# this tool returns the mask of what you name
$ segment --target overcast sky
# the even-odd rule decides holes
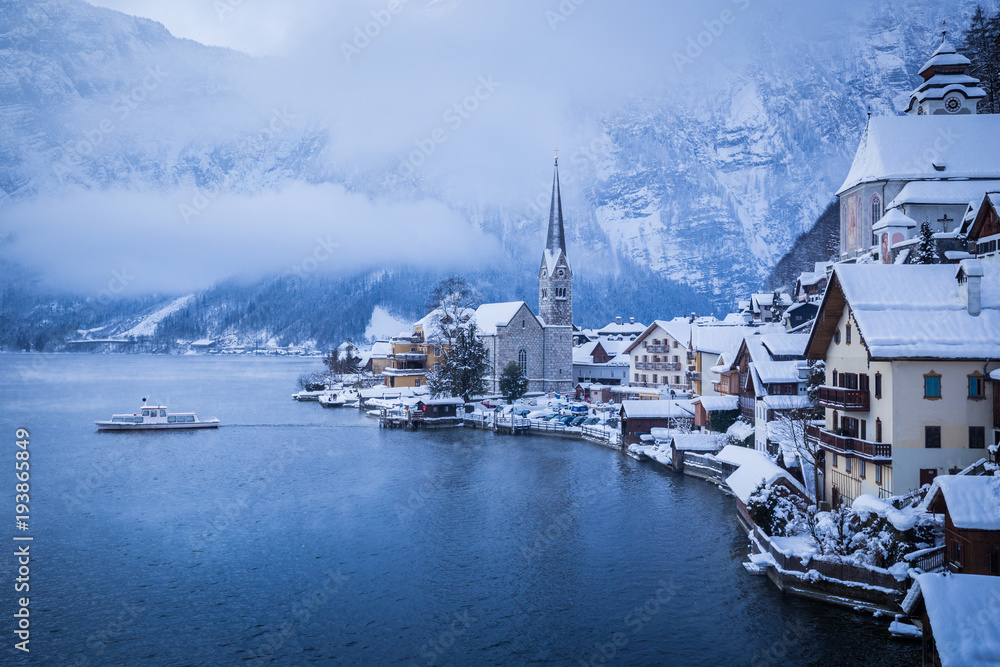
[[[196,245],[189,227],[179,230],[170,254],[142,244],[136,217],[167,225],[177,224],[177,203],[191,200],[190,188],[179,192],[89,191],[66,190],[8,214],[23,254],[60,281],[93,289],[104,284],[116,260],[97,243],[86,260],[72,259],[91,239],[111,235],[132,247],[133,263],[142,267],[135,289],[191,290],[240,271],[260,275],[298,265],[328,233],[355,244],[374,230],[391,237],[421,226],[450,241],[445,248],[393,244],[398,253],[369,253],[368,266],[391,264],[419,256],[431,266],[467,264],[472,256],[494,257],[497,241],[479,234],[460,211],[490,206],[524,213],[527,199],[547,200],[553,148],[561,148],[568,208],[582,202],[586,171],[601,167],[595,161],[571,160],[589,147],[600,147],[601,121],[626,106],[685,105],[694,97],[711,101],[712,88],[729,73],[740,70],[762,47],[761,34],[792,36],[791,43],[767,43],[775,72],[794,65],[794,41],[827,34],[862,1],[789,3],[781,0],[569,0],[171,0],[89,0],[93,4],[162,22],[175,36],[242,51],[255,57],[237,85],[261,113],[288,108],[294,115],[294,131],[322,127],[331,142],[322,158],[336,176],[379,184],[362,196],[357,189],[289,182],[266,192],[223,195],[198,219]],[[205,142],[238,126],[232,112],[183,107],[185,91],[170,90],[173,106],[151,102],[117,133],[131,141],[174,141],[179,147]],[[347,253],[319,270],[364,268],[362,259]],[[62,215],[88,223],[56,235]],[[371,175],[399,175],[402,187],[381,183]],[[527,233],[541,235],[546,220],[540,214]],[[417,193],[405,187],[410,176],[422,185]],[[210,262],[204,255],[205,244],[216,248]],[[171,81],[155,93],[166,99]]]

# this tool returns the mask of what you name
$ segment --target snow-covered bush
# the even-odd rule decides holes
[[[783,485],[766,485],[762,482],[751,495],[747,504],[748,513],[756,525],[769,536],[776,537],[786,536],[800,533],[804,529],[806,517],[806,505],[803,499]]]
[[[930,516],[915,512],[905,513],[897,511],[893,514],[866,510],[857,511],[847,507],[840,507],[829,512],[819,512],[809,521],[810,531],[817,543],[821,554],[837,556],[842,559],[864,565],[887,568],[901,561],[906,554],[932,546],[938,541],[939,528]]]

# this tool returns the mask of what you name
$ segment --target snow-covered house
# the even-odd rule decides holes
[[[695,357],[695,368],[692,380],[694,392],[701,396],[720,396],[718,385],[718,374],[712,372],[720,363],[720,359],[724,353],[729,352],[732,357],[739,348],[744,337],[753,331],[752,327],[746,325],[742,318],[728,319],[721,321],[697,321],[693,324],[691,332],[691,348]]]
[[[692,323],[689,318],[679,317],[668,321],[656,320],[622,351],[630,357],[630,385],[642,387],[666,387],[679,393],[692,391],[692,381],[689,371],[695,372],[694,355],[690,347]]]
[[[627,384],[630,364],[630,357],[622,352],[627,343],[621,340],[617,340],[618,336],[602,337],[573,348],[573,375],[575,383],[595,383],[607,385],[618,385]]]
[[[1000,262],[1000,206],[1000,186],[997,191],[988,192],[983,198],[979,205],[970,207],[970,214],[966,219],[966,223],[961,231],[967,236],[970,249],[974,252],[977,259],[984,262]]]
[[[380,362],[383,367],[381,372],[386,386],[394,388],[426,386],[426,375],[438,364],[442,362],[449,348],[449,338],[446,328],[453,328],[461,323],[451,323],[451,318],[441,308],[432,311],[413,325],[412,329],[400,333],[389,341],[390,350],[388,356]],[[460,322],[467,322],[472,313],[471,309],[467,309],[458,315]],[[380,353],[385,351],[385,345],[379,345]]]
[[[796,301],[800,302],[815,301],[820,299],[828,281],[828,276],[829,270],[832,265],[832,262],[816,262],[814,265],[814,270],[810,272],[802,272],[797,279],[796,284],[794,297]]]
[[[826,361],[826,384],[819,389],[819,403],[825,410],[825,426],[811,431],[810,438],[825,451],[825,499],[834,503],[866,493],[882,498],[902,494],[932,482],[936,475],[964,468],[985,456],[986,434],[993,419],[989,397],[994,390],[985,379],[1000,363],[1000,264],[986,265],[967,259],[958,265],[839,265],[835,268],[806,349],[807,358]]]
[[[965,74],[971,63],[945,40],[920,71],[923,83],[912,92],[906,116],[870,118],[851,168],[837,194],[840,204],[840,246],[842,259],[853,259],[872,252],[884,263],[896,262],[904,248],[896,245],[915,242],[914,232],[924,220],[930,224],[932,232],[948,235],[958,230],[970,202],[981,200],[985,192],[996,188],[996,181],[1000,179],[1000,165],[995,158],[995,147],[1000,144],[1000,116],[977,114],[977,104],[985,95],[978,80]],[[898,215],[885,221],[886,212],[898,208]],[[914,227],[909,227],[906,218],[912,219]]]
[[[757,333],[745,337],[729,368],[723,375],[726,380],[734,377],[738,378],[738,396],[740,412],[744,420],[755,425],[755,448],[761,451],[776,451],[774,443],[769,444],[767,424],[782,414],[810,407],[807,395],[808,363],[803,359],[808,335],[776,332],[763,334]]]
[[[949,570],[958,573],[1000,576],[1000,477],[992,475],[985,476],[963,475],[944,475],[937,477],[927,497],[926,504],[928,511],[945,516],[945,561]]]
[[[919,624],[922,632],[923,664],[947,667],[964,667],[974,665],[995,665],[1000,654],[1000,635],[997,631],[997,606],[1000,599],[1000,578],[970,574],[929,573],[916,575],[916,582],[902,603],[903,610]]]
[[[693,410],[689,400],[623,400],[619,412],[621,423],[622,441],[627,444],[639,443],[642,435],[649,435],[654,428],[668,428],[675,429],[684,422],[693,419]]]
[[[646,328],[645,324],[635,321],[635,317],[630,317],[628,322],[623,321],[623,317],[616,317],[615,321],[608,324],[596,331],[597,335],[602,338],[614,338],[618,340],[626,340],[630,341],[641,335]]]
[[[778,294],[779,304],[774,304],[774,293],[755,293],[751,295],[749,309],[749,313],[752,317],[753,321],[757,323],[768,323],[776,320],[780,321],[780,316],[776,316],[777,311],[783,311],[793,304],[792,297],[785,293]]]

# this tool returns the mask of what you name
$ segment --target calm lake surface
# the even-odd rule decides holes
[[[15,428],[30,430],[31,473],[30,658],[13,649],[16,563],[10,547],[0,561],[5,664],[156,665],[297,664],[720,664],[919,665],[919,645],[890,639],[887,621],[783,595],[764,579],[743,572],[748,541],[737,525],[733,501],[709,484],[674,474],[584,441],[533,436],[501,437],[467,428],[411,433],[384,429],[358,411],[291,401],[298,375],[320,368],[320,360],[237,357],[0,354],[3,456],[4,539],[13,544]],[[223,420],[218,431],[163,433],[97,433],[92,421],[135,409],[144,395],[175,409]]]

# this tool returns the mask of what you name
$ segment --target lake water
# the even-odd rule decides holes
[[[733,500],[711,486],[583,441],[535,436],[501,437],[467,428],[412,433],[382,429],[359,411],[291,401],[299,374],[318,369],[320,361],[267,358],[0,354],[0,401],[6,462],[1,461],[6,535],[31,534],[30,659],[13,648],[16,562],[9,548],[0,561],[6,664],[147,665],[296,664],[434,665],[439,664],[920,664],[919,645],[892,640],[883,620],[783,595],[765,580],[743,572],[748,541],[736,522]],[[218,431],[163,433],[97,433],[92,421],[135,409],[143,395],[176,409],[223,420]],[[14,530],[15,429],[20,426],[30,431],[31,516],[28,534]]]

